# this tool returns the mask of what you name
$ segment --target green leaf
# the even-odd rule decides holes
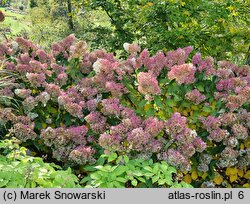
[[[204,92],[204,86],[200,84],[199,84],[196,86],[197,88],[200,92]]]
[[[129,157],[125,155],[123,156],[125,163],[128,163],[129,161]]]
[[[119,166],[114,170],[113,175],[114,173],[117,177],[118,176],[124,173],[125,171],[126,173],[127,167],[123,166]]]
[[[118,157],[116,153],[111,153],[113,154],[109,155],[108,160],[108,162],[112,162],[113,161]]]
[[[156,183],[159,179],[159,176],[156,176],[152,177],[152,183]]]
[[[170,174],[166,175],[165,176],[165,180],[164,178],[165,182],[166,183],[169,185],[172,185],[173,181],[172,183],[172,175]]]
[[[87,182],[91,180],[91,177],[87,176],[83,178],[80,182],[81,184]]]
[[[167,171],[169,174],[176,173],[176,169],[175,168],[170,166],[171,167],[168,167]]]
[[[133,186],[137,186],[138,183],[136,179],[135,179],[134,180],[133,179],[131,183]]]
[[[158,107],[163,108],[163,104],[160,97],[159,96],[155,96],[155,98],[154,96],[155,102]]]
[[[92,173],[91,175],[90,173],[90,178],[96,180],[98,180],[102,178],[102,175],[101,175],[97,173]]]
[[[205,106],[201,109],[205,112],[208,113],[210,113],[212,109],[210,107]]]
[[[151,177],[155,174],[151,173],[145,173],[144,175],[147,177]]]
[[[153,170],[150,166],[149,166],[142,167],[146,170],[152,172]]]
[[[153,168],[152,172],[155,174],[157,174],[159,170],[159,165],[160,164],[156,163]]]
[[[123,186],[120,182],[116,181],[114,181],[113,183],[115,187],[120,188],[124,188],[125,187],[123,182]]]
[[[127,181],[127,179],[122,177],[117,177],[116,180],[117,181],[124,183],[128,182]]]
[[[165,179],[159,179],[158,182],[159,185],[164,185],[165,183]]]
[[[142,177],[137,177],[138,180],[144,183],[146,183],[146,180]]]
[[[167,99],[165,103],[166,103],[166,106],[172,107],[176,105],[176,104],[173,99]]]

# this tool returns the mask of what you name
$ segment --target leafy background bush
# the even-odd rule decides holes
[[[192,46],[165,53],[161,51],[152,56],[146,49],[142,51],[137,44],[124,43],[124,47],[128,54],[127,59],[119,60],[114,55],[103,50],[89,51],[86,42],[76,40],[74,35],[70,35],[63,40],[52,44],[52,51],[46,51],[24,38],[17,38],[15,42],[7,42],[0,45],[0,58],[2,62],[1,78],[2,82],[1,95],[5,97],[0,113],[0,123],[4,128],[2,135],[8,133],[20,139],[24,146],[46,156],[49,161],[57,161],[65,168],[71,166],[80,177],[86,177],[87,185],[104,187],[108,172],[115,176],[116,169],[122,169],[122,180],[114,177],[109,186],[123,187],[127,185],[138,186],[179,186],[176,182],[182,180],[196,187],[210,187],[214,186],[233,187],[241,186],[248,187],[249,175],[249,102],[250,96],[249,65],[238,66],[228,61],[222,61],[216,62],[211,56],[203,59],[199,53],[194,53]],[[119,166],[114,162],[110,164],[94,165],[103,154],[122,156],[126,155],[130,160]],[[130,177],[127,173],[131,166],[141,172],[154,174],[152,178],[142,176]],[[175,178],[170,179],[171,174],[176,172],[172,166],[168,172],[160,171],[169,165],[174,166],[178,171]],[[94,166],[97,170],[93,173],[86,172],[84,168],[85,164]],[[149,169],[158,169],[151,173]]]
[[[7,11],[6,21],[0,26],[10,27],[12,31],[7,36],[25,35],[44,48],[48,49],[51,43],[64,38],[71,33],[75,33],[78,38],[83,39],[89,42],[93,48],[104,48],[109,51],[115,52],[119,55],[124,55],[122,47],[124,42],[136,42],[141,44],[143,48],[148,47],[154,54],[159,50],[168,51],[191,45],[198,51],[202,53],[204,57],[209,56],[215,57],[220,60],[231,60],[238,63],[249,63],[249,26],[248,7],[248,1],[216,0],[137,0],[124,1],[118,0],[92,0],[88,1],[84,0],[56,0],[52,1],[44,0],[23,0],[20,5],[20,1],[12,0],[8,0],[6,4],[11,6],[11,8],[17,9],[21,6],[25,7],[23,11],[18,10],[22,15]],[[7,6],[3,2],[1,6]],[[18,19],[13,21],[12,17]]]

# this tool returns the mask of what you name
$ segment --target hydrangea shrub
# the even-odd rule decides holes
[[[93,164],[103,152],[107,154],[114,153],[121,155],[127,155],[131,158],[150,159],[157,161],[166,161],[177,168],[182,172],[196,172],[204,174],[210,173],[208,178],[204,176],[203,180],[207,181],[215,178],[219,170],[227,167],[240,168],[246,175],[250,160],[249,143],[250,114],[249,110],[250,92],[250,67],[245,65],[240,67],[227,61],[216,62],[211,56],[203,60],[200,53],[194,53],[192,46],[165,53],[159,51],[152,57],[147,49],[142,51],[138,45],[125,43],[124,47],[128,54],[127,59],[123,60],[116,59],[114,55],[103,50],[90,51],[86,43],[75,39],[74,35],[70,35],[63,40],[52,45],[51,51],[45,51],[26,39],[18,38],[14,42],[0,43],[0,58],[3,68],[1,75],[12,73],[12,77],[2,78],[5,83],[12,81],[11,86],[1,86],[0,94],[10,98],[18,104],[15,108],[10,104],[2,106],[0,110],[0,124],[6,127],[16,137],[24,142],[29,142],[44,151],[50,152],[53,158],[68,164],[77,165]]]

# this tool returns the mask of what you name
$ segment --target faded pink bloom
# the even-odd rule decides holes
[[[147,118],[149,119],[144,120],[143,124],[144,126],[145,131],[146,131],[153,136],[157,136],[163,129],[165,124],[164,123],[164,122],[155,117],[154,118],[152,117]]]
[[[24,99],[30,96],[31,92],[31,90],[29,89],[15,89],[14,92],[17,96],[23,99]]]
[[[40,87],[44,85],[45,83],[46,78],[44,73],[36,74],[38,73],[27,73],[26,76],[32,86],[36,87]]]
[[[118,151],[122,151],[122,149],[123,149],[121,144],[122,138],[120,135],[116,134],[107,134],[105,133],[100,135],[99,140],[98,142],[100,146],[104,148],[106,150],[111,151],[109,152]]]
[[[191,91],[186,94],[185,97],[189,100],[195,103],[195,104],[199,104],[205,100],[206,100],[206,96],[200,93],[199,90],[195,89]]]
[[[230,134],[227,130],[225,130],[218,128],[219,129],[212,130],[209,135],[208,138],[208,139],[213,140],[217,142],[219,142],[228,137]]]
[[[188,160],[178,151],[173,149],[169,149],[167,153],[168,157],[167,155],[167,160],[169,164],[174,166],[182,170],[187,171],[191,170],[191,166]]]
[[[138,89],[140,93],[148,95],[156,95],[160,94],[161,91],[157,80],[155,76],[154,76],[149,72],[141,72],[137,75],[137,79],[139,84]]]
[[[187,117],[181,116],[181,114],[177,112],[173,114],[170,119],[166,121],[166,129],[167,133],[176,135],[177,134],[184,130],[186,127],[186,118]]]
[[[192,63],[197,66],[198,64],[198,66],[202,64],[202,58],[200,53],[196,53],[192,58]]]
[[[140,128],[137,128],[128,133],[127,138],[127,140],[130,146],[129,148],[130,148],[137,151],[141,151],[146,148],[146,147],[149,143],[151,139],[151,138],[150,134],[144,131],[143,128],[139,127]]]
[[[206,149],[207,145],[206,144],[201,138],[197,137],[196,137],[193,142],[193,144],[195,148],[196,151],[198,152],[202,152]]]
[[[102,113],[107,116],[112,116],[110,115],[119,116],[122,109],[122,106],[120,104],[120,100],[117,98],[113,98],[109,99],[103,99],[102,102],[103,110],[102,108]]]
[[[141,51],[141,49],[138,44],[134,44],[124,43],[123,46],[126,51],[132,55],[135,55]]]
[[[94,160],[93,156],[95,152],[95,151],[92,147],[88,147],[83,145],[81,145],[77,147],[73,150],[71,152],[69,155],[69,159],[72,161],[76,162],[78,164],[83,165],[87,163],[93,163],[95,162],[95,158]]]
[[[168,73],[168,78],[171,80],[175,79],[176,80],[178,84],[190,84],[194,82],[195,80],[195,72],[196,70],[193,64],[184,64],[180,65],[174,65]]]

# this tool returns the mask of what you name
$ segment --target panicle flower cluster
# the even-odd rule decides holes
[[[82,125],[83,126],[74,126],[66,128],[65,127],[61,127],[54,129],[50,127],[47,128],[42,130],[40,136],[41,138],[47,146],[51,147],[53,151],[53,157],[57,159],[57,160],[61,160],[63,159],[69,161],[67,160],[74,162],[78,164],[84,164],[93,159],[94,150],[90,147],[86,146],[87,141],[86,139],[86,135],[88,131],[88,129],[86,126]]]
[[[61,93],[61,94],[58,98],[58,104],[64,107],[64,109],[74,117],[81,118],[85,117],[84,116],[82,111],[82,107],[81,105],[76,103],[72,101],[72,97],[71,99],[66,93]]]
[[[89,112],[91,113],[86,116],[85,117],[86,122],[89,124],[93,132],[94,131],[96,133],[102,133],[106,130],[107,126],[107,122],[106,124],[107,118],[103,116],[100,112]]]
[[[187,123],[186,117],[182,116],[181,115],[181,114],[177,112],[175,113],[171,116],[171,120],[170,118],[166,123],[166,130],[168,134],[171,134],[176,135],[181,132],[186,128],[186,121]]]
[[[40,87],[44,85],[46,79],[45,74],[41,73],[42,74],[32,73],[27,73],[26,76],[30,83],[33,87]]]
[[[37,95],[35,99],[36,103],[37,103],[41,102],[44,107],[46,107],[47,104],[50,99],[51,99],[50,94],[45,91],[43,92],[41,92],[38,96]]]
[[[12,113],[12,109],[10,108],[1,108],[0,106],[0,125],[4,125],[9,122],[14,120],[14,119],[16,116]]]
[[[214,67],[214,59],[211,57],[207,57],[204,61],[203,60],[201,64],[199,64],[199,66],[197,68],[198,71],[201,72],[205,72],[205,75],[208,76],[214,75],[216,72],[215,68]]]
[[[76,39],[74,35],[75,34],[72,34],[68,36],[63,40],[59,42],[55,43],[52,44],[52,53],[54,57],[58,57],[60,54],[66,59],[68,59],[69,58],[70,48],[72,49],[71,47],[74,43]]]
[[[143,121],[143,123],[145,131],[152,135],[152,136],[156,136],[163,130],[165,125],[164,122],[155,117],[150,117]]]
[[[121,135],[117,134],[110,134],[104,133],[100,135],[99,140],[99,145],[105,149],[105,153],[109,154],[111,152],[116,151],[120,152],[118,151],[123,151],[124,148],[123,147],[121,144],[122,139]]]
[[[205,99],[206,101],[206,97],[203,93],[202,95],[199,90],[195,89],[191,91],[187,93],[186,93],[185,97],[189,100],[196,104],[197,105],[204,101]]]
[[[209,165],[212,159],[212,156],[208,154],[202,154],[201,158],[201,162],[199,163],[198,168],[197,166],[198,171],[203,172],[207,172],[209,169]]]
[[[182,48],[178,48],[177,50],[173,51],[169,51],[167,54],[166,59],[167,57],[167,61],[166,63],[168,68],[170,68],[174,66],[175,65],[181,65],[185,63],[189,55],[193,50],[193,47],[189,46],[188,47]]]
[[[25,99],[22,103],[23,107],[26,112],[27,113],[31,112],[35,107],[36,105],[37,107],[37,103],[34,97],[33,96],[29,96],[29,97]]]
[[[76,45],[71,46],[70,49],[71,58],[76,58],[80,59],[84,56],[83,55],[87,50],[88,46],[86,42],[84,41],[80,41],[76,43],[74,44]]]
[[[126,151],[128,153],[135,151],[139,154],[160,152],[163,146],[161,141],[156,138],[157,136],[164,127],[164,122],[159,120],[156,118],[151,117],[143,121],[138,117],[132,109],[121,107],[120,119],[120,123],[116,125],[109,127],[107,132],[101,135],[99,139],[99,145],[105,149],[105,152],[111,152],[115,151],[120,152]]]
[[[222,140],[227,138],[230,134],[228,131],[220,128],[216,129],[215,129],[210,132],[208,139],[214,140],[214,141],[218,142],[222,141]]]
[[[111,92],[112,96],[115,97],[121,97],[123,93],[127,93],[128,92],[127,90],[122,83],[117,83],[113,81],[108,81],[107,83],[106,81],[105,87],[108,92]]]
[[[85,125],[81,125],[83,126],[71,127],[67,129],[72,136],[72,140],[77,144],[83,144],[85,141],[85,137],[88,131],[88,129]]]
[[[24,99],[28,97],[31,95],[31,90],[29,89],[15,89],[14,92],[17,96],[23,99]]]
[[[151,138],[151,135],[148,133],[144,131],[142,127],[141,127],[134,129],[128,133],[127,138],[128,143],[129,147],[129,149],[134,150],[141,151],[145,149]]]
[[[147,68],[149,72],[150,72],[155,76],[157,77],[161,72],[162,70],[166,65],[167,59],[163,52],[161,51],[157,52],[154,56],[150,57],[149,51],[145,49],[141,52],[141,53],[138,59],[133,58],[132,57],[133,61],[134,68],[139,68],[143,65]]]
[[[97,99],[91,99],[87,101],[85,105],[89,112],[90,111],[91,113],[91,111],[95,111],[98,106],[98,102]]]
[[[124,43],[123,46],[126,51],[132,55],[135,55],[141,51],[141,49],[138,44],[134,44]]]
[[[218,96],[220,95],[222,100],[226,103],[226,107],[232,112],[239,108],[244,104],[248,102],[250,98],[250,77],[249,79],[250,73],[250,67],[246,65],[239,67],[227,61],[221,61],[218,63],[220,68],[216,71],[216,75],[217,75],[219,79],[216,85],[217,90],[220,92],[215,94]]]
[[[168,73],[168,78],[171,80],[175,79],[176,80],[178,84],[189,84],[194,83],[195,79],[195,75],[196,69],[193,65],[194,64],[188,63],[190,64],[186,64],[176,65],[171,68],[171,69]]]
[[[219,163],[217,164],[220,168],[224,168],[230,166],[228,167],[233,166],[234,166],[238,163],[237,158],[239,155],[238,156],[238,151],[235,150],[231,147],[226,147],[221,153],[221,158],[220,156]]]
[[[85,145],[81,145],[72,150],[71,153],[69,155],[69,160],[70,160],[78,164],[83,165],[87,163],[93,164],[94,162],[95,164],[95,160],[93,156],[95,152],[95,150],[93,148],[84,146]]]
[[[61,93],[62,92],[59,86],[55,84],[52,83],[48,84],[48,82],[45,86],[45,91],[50,94],[51,97],[57,99]]]
[[[120,104],[120,100],[117,98],[111,98],[109,99],[103,99],[102,102],[102,113],[106,116],[114,116],[119,117],[120,113],[121,113],[122,107]]]
[[[65,72],[60,72],[62,73],[58,74],[57,78],[55,80],[56,83],[60,86],[66,85],[67,84],[68,76]]]
[[[171,136],[171,141],[172,143],[176,143],[178,147],[176,150],[172,149],[171,149],[170,153],[168,150],[168,155],[170,155],[171,160],[171,164],[178,167],[178,168],[182,167],[183,170],[188,170],[190,167],[189,157],[190,159],[195,153],[196,152],[203,152],[206,148],[207,146],[205,142],[199,137],[197,135],[196,131],[188,128],[186,123],[187,121],[185,117],[180,115],[180,113],[177,112],[172,115],[170,119],[166,121],[165,126],[166,124],[166,130],[167,134]],[[174,164],[174,162],[180,159],[181,160],[177,162],[179,163]],[[175,155],[178,158],[174,158]]]
[[[4,56],[7,55],[11,55],[13,51],[10,47],[4,44],[0,44],[0,60],[4,60]]]
[[[122,118],[122,122],[123,126],[124,126],[129,130],[131,130],[135,128],[140,126],[142,122],[141,118],[137,116],[133,110],[128,108],[124,108],[121,113]]]
[[[17,37],[19,38],[16,38],[16,41],[21,49],[23,53],[27,53],[31,50],[36,50],[39,48],[30,41],[21,37]]]
[[[37,135],[34,131],[34,124],[30,125],[28,125],[21,123],[17,123],[13,125],[13,128],[11,128],[10,133],[11,133],[16,137],[22,141],[26,142],[25,141],[30,139],[32,140],[36,139]]]
[[[205,129],[209,132],[213,131],[211,130],[219,129],[219,128],[221,125],[221,121],[220,119],[213,116],[208,116],[207,118],[201,117],[200,118],[201,122],[202,122]]]
[[[138,89],[139,92],[146,95],[156,95],[160,94],[161,91],[156,78],[152,73],[148,72],[140,72],[137,77],[138,83],[139,84]]]
[[[237,118],[237,114],[230,112],[228,113],[224,113],[219,116],[219,119],[222,126],[230,126],[234,124],[238,119]]]
[[[243,140],[247,139],[248,136],[249,138],[248,130],[247,128],[240,124],[235,123],[232,127],[231,130],[232,130],[232,134],[238,139],[242,139]]]
[[[5,88],[0,89],[0,96],[3,96],[8,98],[9,97],[13,97],[14,95],[13,91],[11,90],[17,86],[10,85],[8,86],[3,87]],[[6,99],[5,104],[7,102],[8,103]]]
[[[191,170],[191,166],[189,161],[178,151],[173,149],[169,149],[167,153],[167,161],[169,164],[174,166],[180,169],[185,171],[189,171]]]

